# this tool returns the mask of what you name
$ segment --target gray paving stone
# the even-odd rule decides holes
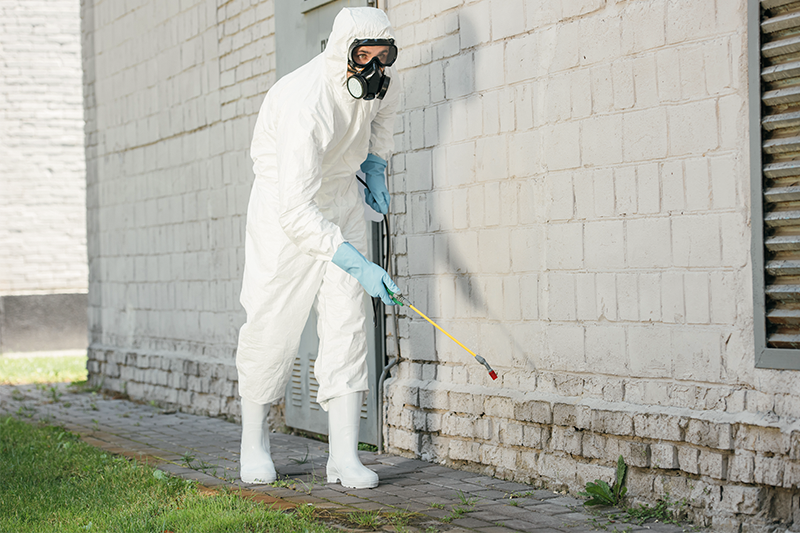
[[[456,501],[462,501],[457,491],[443,487],[431,486],[424,489],[426,493],[437,496],[450,499]],[[467,495],[466,494],[467,498],[472,495]]]
[[[421,503],[429,506],[433,504],[448,505],[452,504],[452,500],[436,496],[418,496],[420,497],[411,498],[413,501]]]
[[[410,489],[400,489],[394,493],[395,496],[403,498],[406,498],[410,500],[414,500],[426,497],[430,497],[430,495],[424,492]]]
[[[358,509],[366,511],[371,511],[373,510],[378,511],[382,511],[390,509],[390,508],[382,503],[380,503],[369,501],[363,501],[365,502],[357,503],[353,504],[352,506]]]
[[[396,506],[404,504],[408,501],[407,499],[388,495],[385,495],[378,498],[380,502],[387,505]]]
[[[441,473],[445,473],[451,471],[452,469],[442,466],[433,465],[427,464],[426,466],[422,466],[425,472],[429,474],[429,475]]]
[[[682,532],[683,528],[672,524],[668,524],[652,522],[648,522],[644,524],[645,528],[651,531],[658,533],[675,533]]]
[[[530,491],[523,491],[523,493],[530,493],[523,497],[519,498],[520,500],[524,499],[531,500],[550,500],[560,498],[564,496],[550,491],[544,490],[534,490]]]
[[[505,498],[505,493],[499,491],[493,490],[484,490],[480,491],[473,491],[469,495],[478,497],[482,499],[491,500],[499,500]]]
[[[530,486],[519,483],[513,482],[505,482],[498,483],[494,485],[494,489],[505,491],[510,493],[515,492],[525,492],[531,490]]]
[[[375,495],[373,489],[349,489],[346,494],[349,495],[358,497],[363,498],[368,498]]]
[[[425,515],[433,518],[440,519],[450,515],[451,511],[445,509],[431,508],[427,508],[416,512],[418,512]]]
[[[586,500],[577,499],[572,497],[566,497],[562,496],[558,498],[552,499],[548,502],[555,505],[566,506],[583,507],[583,504]]]
[[[486,487],[471,483],[467,483],[462,480],[440,477],[429,482],[432,484],[438,485],[467,493],[486,490]]]
[[[569,508],[562,506],[552,504],[548,502],[549,503],[542,503],[531,508],[529,508],[537,513],[542,513],[550,515],[566,514],[572,512]]]
[[[354,504],[363,502],[363,500],[357,497],[342,495],[329,498],[331,501],[342,504]]]
[[[503,514],[494,510],[483,510],[481,511],[477,511],[470,513],[470,516],[476,518],[492,523],[500,521],[506,520],[513,517],[509,515]]]
[[[410,487],[422,485],[427,485],[428,483],[419,479],[405,477],[405,474],[398,474],[393,472],[392,474],[387,476],[381,477],[381,485],[407,486]]]
[[[576,512],[571,512],[573,513],[561,514],[557,515],[559,519],[566,521],[583,521],[585,522],[595,517],[591,515],[586,513]]]
[[[500,526],[511,529],[512,531],[533,532],[537,532],[542,533],[543,528],[538,526],[531,522],[516,519],[507,520],[501,521],[493,525]],[[554,529],[551,531],[559,531]]]
[[[547,527],[552,528],[561,528],[563,522],[556,516],[551,516],[546,514],[532,513],[531,514],[512,517],[509,519],[513,522],[520,521],[532,523],[539,528],[543,528]],[[508,522],[507,520],[503,522]]]
[[[426,510],[430,509],[429,505],[414,501],[407,501],[404,503],[396,506],[397,508],[402,509],[409,512],[418,512],[425,513]]]
[[[475,528],[486,527],[491,525],[493,523],[471,517],[473,516],[469,516],[453,520],[452,524],[467,528]]]
[[[493,510],[499,513],[508,517],[512,517],[529,516],[533,513],[535,513],[535,509],[531,508],[518,507],[518,506],[504,505],[496,508],[492,507],[492,511]]]
[[[463,480],[466,478],[474,477],[473,473],[455,470],[449,470],[448,472],[444,472],[440,473],[440,476],[447,477],[452,479],[456,479]]]

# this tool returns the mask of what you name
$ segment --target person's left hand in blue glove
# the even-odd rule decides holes
[[[390,201],[391,198],[385,183],[385,171],[387,164],[385,160],[373,154],[369,154],[367,158],[361,165],[361,169],[366,176],[365,200],[370,207],[381,214],[388,214]]]

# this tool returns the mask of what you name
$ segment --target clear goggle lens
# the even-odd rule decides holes
[[[396,60],[398,51],[392,39],[366,39],[355,41],[350,48],[350,61],[353,67],[362,67],[369,63],[373,58],[377,58],[381,65],[385,67],[391,66]],[[360,47],[384,47],[383,50],[374,49],[364,50]]]

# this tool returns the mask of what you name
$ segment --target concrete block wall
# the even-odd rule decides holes
[[[83,131],[83,115],[81,98],[80,18],[78,0],[16,0],[0,2],[0,160],[0,296],[85,293],[87,289]]]
[[[402,362],[386,389],[386,441],[391,451],[474,470],[576,491],[597,477],[611,478],[616,457],[623,454],[631,468],[629,481],[632,498],[651,501],[665,494],[689,499],[694,517],[718,531],[765,527],[765,517],[800,527],[800,464],[791,444],[800,431],[800,383],[796,372],[754,369],[750,225],[746,2],[643,0],[538,1],[534,0],[389,0],[388,12],[397,32],[405,107],[396,129],[397,154],[392,158],[393,234],[397,280],[413,303],[492,364],[501,376],[496,382],[465,352],[410,311],[402,310],[399,332]]]
[[[234,357],[236,338],[245,316],[238,301],[243,264],[244,218],[253,176],[248,151],[252,129],[264,94],[275,80],[273,3],[269,1],[213,0],[120,2],[83,0],[81,4],[87,142],[86,147],[90,290],[90,381],[135,397],[175,405],[188,411],[217,415],[238,413]]]

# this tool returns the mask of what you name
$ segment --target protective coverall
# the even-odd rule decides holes
[[[384,98],[367,101],[354,99],[345,88],[349,48],[355,40],[369,38],[394,39],[386,14],[375,8],[344,8],[336,18],[325,51],[300,68],[280,79],[268,92],[259,113],[251,146],[255,177],[247,212],[244,277],[240,300],[248,316],[240,331],[236,361],[245,422],[245,402],[251,406],[269,404],[282,398],[298,349],[300,337],[313,304],[318,316],[319,351],[314,372],[319,385],[317,401],[326,410],[329,400],[368,390],[366,357],[367,351],[362,287],[356,279],[330,261],[341,244],[349,242],[363,254],[367,250],[366,221],[354,173],[370,153],[387,160],[393,148],[393,128],[400,90],[395,69],[386,67],[392,81]]]

